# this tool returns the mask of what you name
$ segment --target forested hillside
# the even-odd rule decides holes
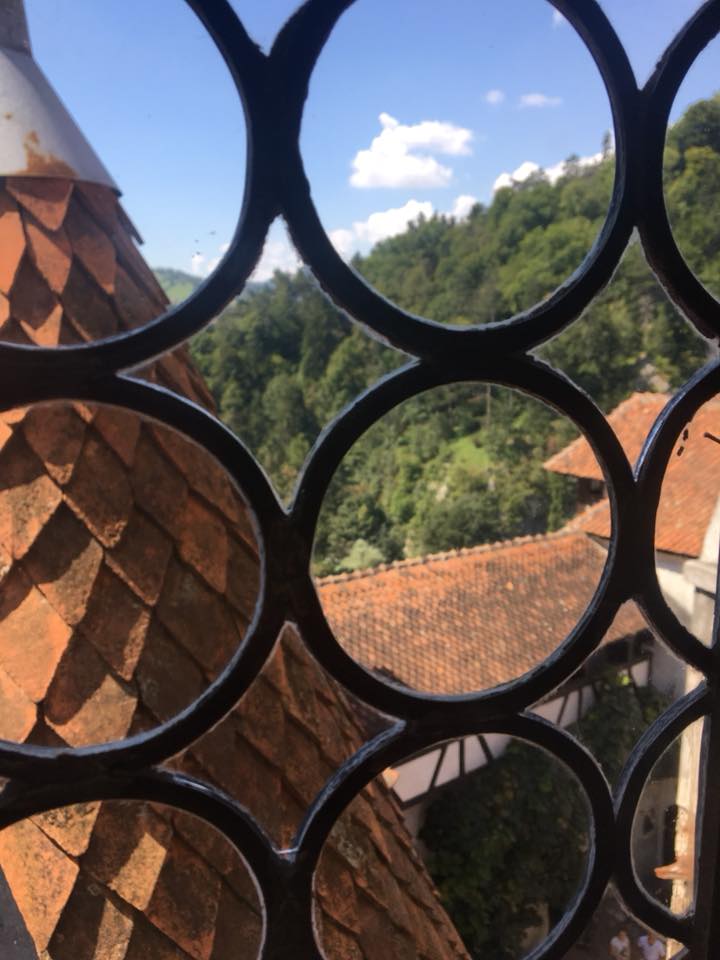
[[[473,384],[431,392],[404,405],[369,432],[344,461],[328,497],[316,548],[317,570],[328,572],[557,527],[566,519],[575,504],[571,482],[542,470],[542,462],[575,435],[571,427],[542,405],[500,388]],[[595,167],[573,167],[553,186],[542,175],[496,193],[489,207],[477,205],[466,221],[439,216],[412,224],[406,233],[378,244],[369,255],[354,259],[353,266],[383,293],[410,310],[444,323],[476,324],[502,319],[546,297],[576,269],[596,237],[606,213],[615,164],[610,154]],[[193,352],[216,397],[220,414],[254,451],[283,495],[287,497],[309,448],[329,418],[378,377],[404,362],[405,357],[375,342],[331,305],[307,273],[277,274],[271,282],[252,290],[193,342]],[[585,388],[606,411],[632,391],[674,388],[707,356],[710,349],[675,312],[646,265],[638,242],[631,244],[614,279],[581,320],[537,352]],[[710,289],[720,293],[720,96],[695,104],[669,132],[666,160],[667,199],[678,242],[690,264]]]

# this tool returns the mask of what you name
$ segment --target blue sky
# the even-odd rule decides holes
[[[609,104],[595,66],[575,32],[545,0],[359,0],[342,18],[315,70],[303,127],[302,149],[317,208],[339,249],[347,255],[397,231],[419,212],[466,212],[472,197],[488,203],[499,175],[530,171],[529,162],[551,169],[571,153],[590,158],[600,150],[603,133],[611,127]],[[179,0],[26,0],[35,55],[122,189],[125,205],[146,240],[144,254],[151,264],[207,273],[231,235],[240,205],[243,176],[244,126],[241,107],[223,62],[191,11]],[[602,5],[626,46],[638,78],[644,79],[676,30],[698,6],[698,0],[606,0]],[[294,0],[233,0],[251,35],[266,48],[295,4]],[[675,115],[689,103],[720,88],[717,40],[698,60],[679,94]],[[273,229],[259,277],[263,278],[275,266],[291,268],[294,260],[283,230]]]

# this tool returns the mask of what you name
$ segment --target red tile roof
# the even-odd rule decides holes
[[[702,406],[686,427],[687,436],[681,436],[669,462],[663,483],[656,524],[656,549],[693,558],[701,554],[704,538],[720,492],[720,444],[706,437],[706,432],[720,437],[720,399],[713,399]],[[609,421],[621,441],[630,461],[635,461],[656,418],[668,400],[668,396],[653,394],[635,394],[610,413]],[[601,477],[589,445],[584,439],[579,439],[546,463],[546,468],[580,477]],[[587,508],[568,524],[568,529],[609,539],[611,526],[609,503],[605,498]],[[591,473],[591,460],[595,465],[595,473]]]
[[[670,397],[664,394],[636,392],[617,406],[608,416],[608,422],[615,432],[631,464],[635,463],[653,423],[664,407]],[[603,475],[594,452],[584,436],[577,439],[550,458],[544,464],[545,468],[551,471],[580,478],[603,480]]]
[[[121,410],[69,403],[14,411],[0,418],[0,737],[35,743],[72,746],[122,737],[167,719],[199,695],[236,650],[252,614],[258,581],[257,550],[244,505],[222,470],[195,446],[167,430]],[[53,960],[179,958],[219,960],[236,955],[252,957],[260,939],[261,921],[252,888],[237,861],[198,823],[167,809],[138,804],[89,804],[40,816],[0,832],[0,863],[38,951]],[[134,246],[129,222],[109,189],[55,180],[0,179],[0,338],[50,345],[88,340],[145,323],[165,308],[165,297]],[[305,809],[340,760],[356,751],[364,738],[341,691],[317,666],[298,639],[286,630],[272,660],[233,713],[172,763],[229,791],[256,815],[280,845],[287,845]],[[338,828],[347,835],[330,844],[319,883],[319,919],[331,958],[385,955],[388,942],[399,955],[438,960],[467,956],[405,831],[399,811],[383,785],[374,784],[353,806]],[[207,406],[212,400],[183,348],[154,364],[145,375]]]
[[[605,550],[583,534],[562,532],[430,556],[351,574],[325,578],[318,583],[319,596],[331,626],[347,651],[369,669],[382,669],[413,689],[442,693],[460,693],[487,688],[520,676],[546,658],[562,641],[582,615],[599,582],[606,558]],[[607,638],[611,640],[643,630],[644,622],[635,607],[627,604],[619,613]]]

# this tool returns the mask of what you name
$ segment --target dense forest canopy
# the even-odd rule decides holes
[[[372,428],[345,459],[327,497],[316,545],[316,569],[323,574],[383,561],[554,528],[568,517],[574,506],[572,482],[544,471],[541,463],[575,435],[572,426],[543,405],[504,388],[472,384],[430,392],[402,405]],[[566,174],[553,185],[541,173],[518,185],[497,191],[488,207],[478,204],[465,221],[439,215],[413,223],[405,233],[381,242],[368,255],[354,257],[353,267],[384,294],[407,309],[442,323],[479,324],[503,319],[549,296],[579,265],[601,230],[612,188],[615,158],[609,153],[593,168],[568,163]],[[374,340],[330,303],[305,270],[291,276],[277,272],[272,281],[251,289],[193,342],[192,351],[216,398],[220,415],[257,454],[281,494],[288,497],[307,451],[330,418],[366,387],[407,359]],[[639,243],[632,242],[612,282],[579,320],[537,352],[566,373],[607,411],[634,390],[664,390],[678,386],[708,355],[710,348],[675,311],[648,268]],[[669,131],[666,154],[666,197],[677,241],[692,268],[710,289],[720,294],[720,96],[694,104]]]

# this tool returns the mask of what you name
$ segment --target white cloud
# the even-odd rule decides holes
[[[343,259],[349,259],[355,251],[356,245],[356,238],[355,233],[351,230],[343,228],[339,228],[329,232],[329,237],[334,247]]]
[[[601,162],[603,158],[602,152],[590,156],[580,157],[571,164],[566,161],[561,161],[549,167],[543,168],[533,161],[525,161],[512,172],[503,172],[496,179],[493,185],[493,192],[506,187],[511,187],[524,182],[534,174],[541,173],[551,184],[555,184],[558,180],[568,172],[568,168],[574,166],[581,168],[594,166]]]
[[[462,220],[467,218],[473,208],[478,202],[477,198],[471,195],[464,194],[457,197],[453,205],[451,213],[454,218],[458,220]]]
[[[431,202],[412,199],[401,207],[374,212],[366,220],[353,222],[351,229],[341,228],[330,231],[329,236],[340,256],[347,260],[358,252],[365,253],[378,242],[404,232],[410,223],[418,219],[421,215],[427,218],[432,217],[435,211]]]
[[[207,272],[205,265],[206,259],[205,255],[198,251],[196,251],[192,256],[190,262],[190,270],[193,275],[198,276],[205,276]]]
[[[455,156],[471,154],[470,143],[473,137],[471,130],[445,122],[428,120],[412,125],[405,125],[385,112],[378,117],[383,131],[373,140],[369,149],[359,150],[352,163],[351,185],[358,188],[439,187],[447,186],[452,177],[452,169],[441,164],[432,154]]]
[[[223,256],[229,248],[230,244],[228,243],[224,243],[217,249],[219,250],[218,254],[209,261],[204,271],[206,275],[212,272],[219,264]]]
[[[212,255],[208,255],[199,250],[194,253],[190,261],[190,271],[194,276],[205,277],[209,275],[218,265],[222,257],[229,248],[230,244],[225,242],[217,248],[217,253]]]
[[[516,184],[524,182],[532,175],[542,170],[539,165],[531,161],[525,161],[512,172],[502,172],[496,179],[493,185],[493,192],[506,187],[511,187]]]
[[[561,26],[567,23],[567,19],[558,9],[553,10],[552,19],[553,27],[556,28]]]
[[[491,89],[486,94],[484,99],[489,104],[495,106],[501,104],[506,98],[504,91],[497,89]]]
[[[525,94],[520,97],[520,108],[542,108],[559,106],[562,102],[562,97],[550,96],[542,93],[534,92],[533,93]]]
[[[276,270],[286,273],[293,274],[301,267],[301,261],[285,230],[273,225],[267,239],[260,259],[249,279],[253,282],[264,282],[272,278]]]
[[[428,201],[419,201],[412,199],[401,207],[372,213],[367,220],[353,223],[353,233],[360,243],[372,246],[380,241],[404,232],[412,221],[417,220],[420,214],[427,218],[432,216],[434,211],[432,203]]]
[[[412,199],[402,206],[372,213],[366,220],[353,222],[351,229],[341,228],[330,231],[329,236],[335,248],[343,259],[349,260],[355,253],[366,253],[376,244],[385,239],[405,232],[410,224],[422,216],[429,220],[436,212],[431,201],[420,201]],[[454,202],[449,214],[459,220],[465,219],[478,201],[476,197],[465,194],[457,197]]]

